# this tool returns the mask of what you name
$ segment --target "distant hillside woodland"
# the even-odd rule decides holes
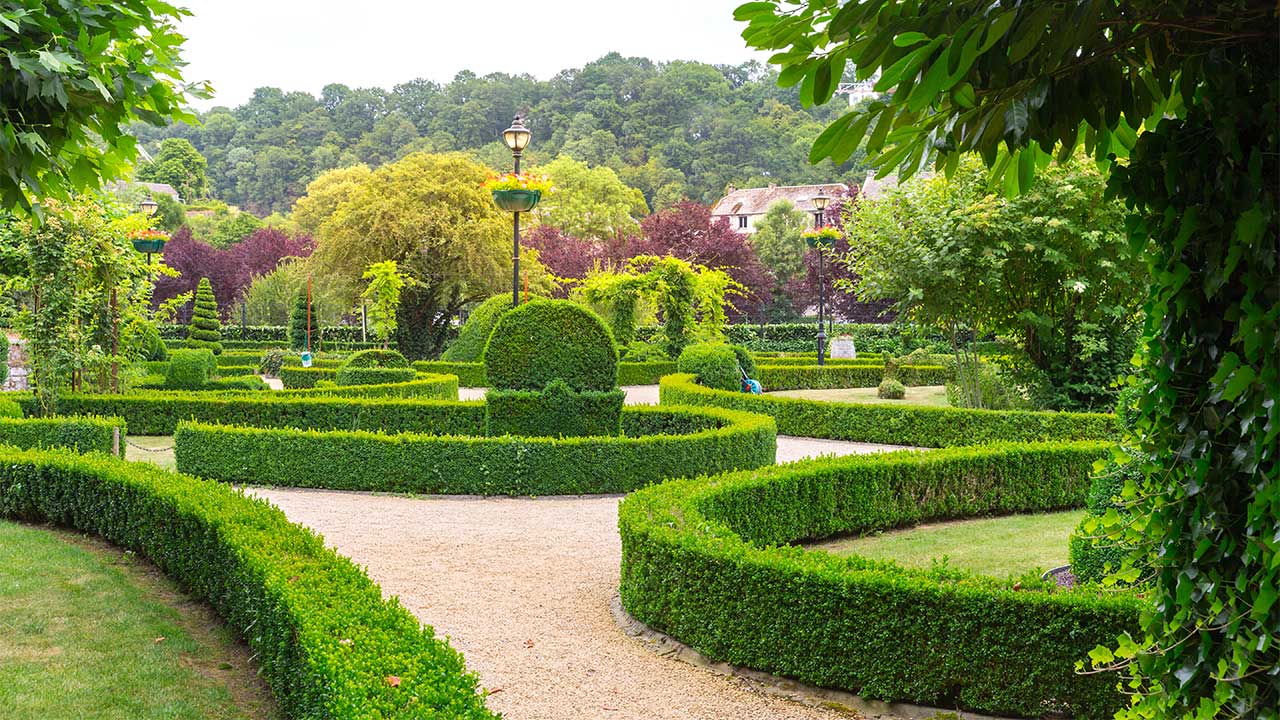
[[[480,77],[466,70],[444,85],[420,79],[385,89],[328,84],[317,98],[308,93],[260,87],[249,101],[235,108],[216,107],[200,115],[203,125],[137,126],[136,135],[153,158],[163,138],[186,138],[207,160],[207,187],[197,191],[262,216],[288,212],[310,181],[326,170],[364,163],[374,168],[416,151],[469,151],[494,170],[509,170],[511,158],[499,135],[517,112],[523,112],[534,135],[525,163],[534,167],[566,154],[583,163],[613,168],[624,183],[641,191],[650,210],[666,208],[685,198],[709,205],[730,185],[801,184],[817,182],[859,182],[865,173],[860,154],[838,168],[828,161],[812,166],[807,157],[811,143],[824,126],[848,109],[838,102],[804,110],[796,88],[777,88],[775,71],[756,62],[723,67],[691,62],[660,63],[610,54],[580,69],[564,70],[548,81],[497,73]]]

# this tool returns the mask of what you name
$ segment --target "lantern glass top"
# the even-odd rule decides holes
[[[140,204],[139,206],[142,212],[148,216],[154,215],[158,208],[158,203],[155,202],[149,194]]]
[[[528,146],[531,136],[531,132],[524,126],[522,117],[518,115],[513,119],[512,126],[502,132],[502,136],[504,141],[513,152],[521,152]]]
[[[812,198],[813,207],[818,211],[822,211],[826,208],[830,198],[821,192],[818,195]]]

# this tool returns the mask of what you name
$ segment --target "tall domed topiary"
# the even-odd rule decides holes
[[[488,434],[560,436],[615,435],[621,433],[621,416],[624,394],[617,386],[617,354],[612,335],[600,316],[581,306],[566,300],[546,300],[522,305],[502,315],[494,328],[483,353],[489,388],[486,398]]]
[[[221,354],[222,350],[218,306],[210,282],[207,278],[201,278],[196,291],[193,312],[189,327],[187,347],[197,349],[209,349],[216,355]]]

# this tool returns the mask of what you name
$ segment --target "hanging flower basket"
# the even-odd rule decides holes
[[[810,248],[831,246],[842,235],[836,227],[827,227],[807,229],[801,234],[805,241]]]
[[[128,236],[131,241],[134,248],[141,253],[157,253],[161,252],[168,239],[168,235],[162,231],[147,229],[138,231],[132,232]]]
[[[502,210],[509,212],[528,212],[536,206],[544,193],[553,192],[550,179],[542,175],[508,173],[491,175],[481,186],[491,191],[495,202]]]
[[[537,205],[541,198],[541,190],[515,189],[513,190],[492,190],[492,197],[499,208],[508,212],[529,212]]]

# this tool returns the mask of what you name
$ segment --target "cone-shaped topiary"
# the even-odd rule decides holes
[[[290,349],[301,351],[307,347],[307,329],[308,321],[307,298],[305,292],[299,294],[295,299],[289,322],[288,335]],[[310,348],[312,352],[319,352],[321,344],[321,338],[318,320],[313,306],[310,315]]]
[[[195,296],[193,312],[189,328],[187,348],[209,349],[216,355],[222,352],[218,306],[210,283],[207,278],[201,278]]]

